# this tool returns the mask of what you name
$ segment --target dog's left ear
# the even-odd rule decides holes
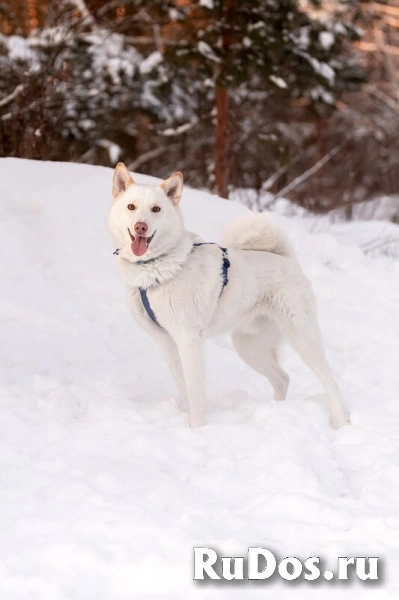
[[[181,196],[183,188],[183,174],[180,172],[176,172],[170,177],[159,185],[163,190],[168,198],[176,205],[179,203]]]
[[[115,199],[131,185],[135,182],[134,181],[131,176],[127,168],[124,163],[119,162],[114,171],[112,192]]]

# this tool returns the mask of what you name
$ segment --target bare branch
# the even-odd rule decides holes
[[[366,42],[355,42],[354,45],[359,49],[366,52],[379,52],[377,51],[383,52],[387,54],[399,55],[399,48],[391,45],[386,44],[378,45],[376,43]]]
[[[317,162],[309,169],[294,179],[293,181],[283,188],[275,195],[274,200],[284,197],[312,176],[319,170],[335,156],[340,152],[349,140],[350,136],[348,134],[339,144],[332,148],[332,150],[321,159]]]
[[[125,40],[129,43],[133,45],[149,45],[154,46],[154,38],[146,36],[132,36],[126,35]],[[162,46],[171,46],[176,47],[180,46],[186,48],[188,43],[183,40],[168,40],[164,38],[162,40]]]
[[[6,105],[13,100],[22,92],[24,88],[23,84],[19,84],[14,90],[13,92],[1,100],[0,101],[0,107],[2,107]]]
[[[141,155],[135,160],[127,165],[130,171],[136,171],[139,167],[147,162],[147,161],[157,157],[165,153],[168,148],[166,147],[160,147],[149,151]]]
[[[399,103],[393,99],[387,94],[381,90],[371,85],[365,85],[364,88],[368,93],[373,95],[377,98],[397,114],[399,114]]]
[[[391,254],[393,256],[397,256],[399,247],[399,237],[388,237],[384,239],[375,239],[368,242],[362,245],[361,247],[365,254],[372,254],[377,251],[383,252],[387,254]]]
[[[86,23],[92,24],[94,23],[94,19],[87,7],[86,4],[85,0],[69,0],[70,4],[71,2],[81,14],[83,19]]]
[[[268,191],[276,182],[280,177],[281,176],[287,172],[288,166],[284,165],[281,167],[274,173],[262,184],[261,189],[263,191]]]
[[[399,16],[399,7],[396,7],[379,4],[380,3],[374,2],[376,3],[372,3],[371,7],[375,10],[386,14],[395,15]]]
[[[399,28],[399,18],[385,17],[384,22],[385,20],[385,23],[392,27],[397,28]]]

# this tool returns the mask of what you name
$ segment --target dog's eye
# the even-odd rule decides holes
[[[130,204],[126,206],[128,207],[127,208],[132,211],[136,209],[135,205],[134,204]]]
[[[159,206],[155,206],[152,208],[152,212],[158,213],[159,211],[160,213],[161,208]]]

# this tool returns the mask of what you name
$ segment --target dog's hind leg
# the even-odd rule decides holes
[[[247,333],[238,331],[233,333],[232,338],[233,345],[239,357],[250,367],[268,379],[274,391],[274,398],[276,401],[285,400],[289,382],[289,376],[279,365],[277,359],[277,351],[281,336],[275,325],[270,322],[265,322],[256,333]]]
[[[279,311],[274,315],[277,323],[282,333],[323,385],[329,402],[332,425],[335,429],[349,423],[349,417],[344,406],[339,389],[332,376],[326,357],[316,317],[315,307],[311,301],[299,302],[297,297],[295,302],[291,308],[293,310]]]

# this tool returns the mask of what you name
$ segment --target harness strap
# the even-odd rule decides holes
[[[145,289],[139,288],[142,304],[148,315],[156,325],[160,326],[160,325],[153,310],[152,309],[147,295],[147,291]]]
[[[227,285],[228,281],[228,270],[231,265],[229,258],[228,260],[228,255],[227,248],[218,246],[219,247],[223,254],[222,271],[222,284],[223,282],[222,289],[220,295],[221,296],[223,292],[225,286]],[[215,245],[215,243],[213,242],[200,242],[202,243],[197,243],[193,244],[193,248],[196,247],[209,244],[210,245]]]
[[[222,271],[221,273],[222,277],[222,287],[219,298],[220,298],[222,294],[224,289],[228,282],[228,270],[231,265],[228,255],[227,248],[221,247],[220,248],[223,254]],[[151,319],[156,325],[160,326],[155,314],[151,307],[147,294],[147,289],[139,288],[140,295],[143,306],[148,315]],[[215,245],[215,243],[211,242],[193,243],[193,248],[208,244],[212,244]]]

